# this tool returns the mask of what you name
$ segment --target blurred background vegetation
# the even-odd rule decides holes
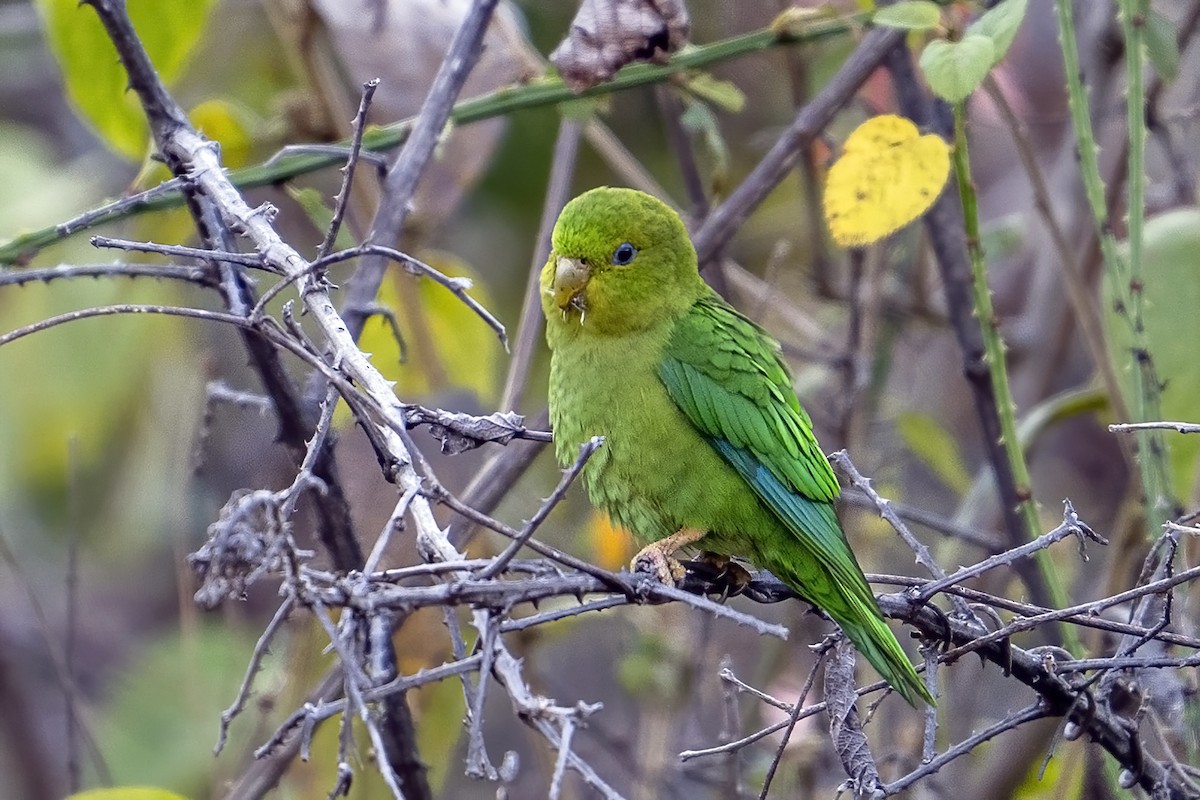
[[[274,587],[255,586],[245,603],[202,613],[192,603],[193,580],[185,561],[234,489],[285,486],[294,474],[268,414],[209,401],[208,383],[259,391],[236,332],[196,321],[137,316],[84,320],[0,347],[0,776],[0,800],[62,796],[68,788],[63,662],[70,651],[82,720],[105,767],[83,750],[83,782],[160,785],[193,797],[220,797],[264,738],[330,664],[320,632],[294,620],[258,679],[257,705],[235,723],[231,745],[214,761],[211,752],[220,712],[232,699],[256,638],[276,604]],[[759,208],[735,238],[720,276],[728,296],[781,339],[826,451],[845,447],[881,493],[1001,542],[1001,520],[938,279],[919,225],[872,249],[857,273],[826,241],[812,190],[830,152],[828,143]],[[141,33],[162,46],[162,74],[232,168],[262,162],[284,145],[345,137],[363,79],[382,79],[372,121],[388,123],[415,113],[464,7],[463,0],[393,0],[376,4],[237,0],[130,2]],[[1082,564],[1067,548],[1055,554],[1073,600],[1084,601],[1129,586],[1146,548],[1122,450],[1102,426],[1112,418],[1062,291],[1060,273],[1007,126],[985,95],[971,105],[971,137],[991,273],[1045,528],[1058,524],[1062,497],[1117,545]],[[624,609],[536,629],[513,642],[536,689],[556,699],[604,701],[576,748],[631,797],[718,797],[716,762],[678,762],[679,750],[710,745],[731,732],[715,672],[728,653],[739,676],[789,699],[799,689],[823,626],[796,603],[755,611],[794,628],[791,643],[769,642],[677,607]],[[651,87],[455,129],[423,186],[403,248],[454,275],[474,278],[476,296],[516,333],[561,114],[600,121],[611,133],[581,147],[573,189],[630,182],[633,169],[649,175],[694,221],[666,120],[681,109],[677,90]],[[0,1],[0,242],[164,180],[115,61],[79,31],[92,12],[70,0]],[[1200,305],[1200,214],[1195,207],[1197,72],[1194,53],[1185,55],[1157,107],[1184,160],[1153,139],[1148,164],[1148,327],[1166,386],[1164,416],[1195,420],[1194,312]],[[799,49],[778,48],[711,67],[718,103],[686,95],[685,127],[713,205],[742,179],[855,44],[849,35]],[[404,400],[470,413],[496,410],[509,359],[491,332],[442,289],[394,271],[379,296],[398,313],[407,360],[382,321],[370,322],[361,343]],[[1100,282],[1090,220],[1081,199],[1051,4],[1036,2],[997,80],[1023,123],[1061,219],[1098,295]],[[1042,739],[1005,739],[950,767],[939,780],[971,797],[1083,797],[1084,743],[1061,743],[1051,767],[1055,790],[1035,780],[1053,724]],[[3,332],[72,309],[125,301],[219,308],[216,295],[165,281],[87,280],[0,287]],[[567,30],[575,4],[524,1],[503,7],[467,96],[531,77]],[[463,778],[462,690],[454,680],[411,693],[423,754],[440,797],[494,797],[496,787]],[[1105,169],[1114,171],[1125,124],[1110,4],[1081,8],[1081,41]],[[360,537],[372,542],[396,501],[360,431],[344,423],[337,454]],[[953,741],[1030,699],[986,690],[996,675],[968,661],[948,670],[944,735]],[[341,176],[333,168],[249,195],[277,205],[283,238],[308,253],[321,241],[318,206],[335,194]],[[777,796],[827,796],[841,780],[822,723],[808,720],[796,732],[776,784]],[[632,547],[573,495],[540,534],[550,543],[614,569],[627,561]],[[692,41],[703,44],[768,25],[786,4],[778,0],[692,0]],[[486,736],[494,748],[519,752],[523,766],[509,797],[539,796],[554,759],[494,698]],[[867,572],[913,573],[912,557],[873,514],[846,508],[849,535]],[[448,658],[440,615],[421,612],[396,634],[401,669],[407,673]],[[282,782],[281,797],[325,797],[335,770],[335,728],[323,727],[307,764],[297,762]],[[191,220],[178,209],[137,216],[99,232],[162,243],[191,243]],[[914,753],[921,721],[893,698],[870,727],[879,756]],[[546,453],[498,508],[497,517],[519,524],[559,478]],[[834,142],[867,115],[894,108],[888,79],[874,77],[828,132]],[[27,266],[110,262],[82,234],[44,248]],[[489,453],[445,457],[419,432],[442,482],[460,490]],[[986,554],[963,540],[918,528],[941,564],[971,563]],[[1194,509],[1197,447],[1172,439],[1178,496]],[[369,220],[374,177],[362,171],[348,232],[358,240]],[[544,352],[516,411],[535,415],[544,405]],[[748,781],[762,777],[775,747],[770,740],[741,754]],[[1010,574],[989,579],[988,590],[1021,599],[1025,589]],[[385,797],[371,770],[362,769],[351,796]],[[749,732],[768,712],[746,702],[740,723]],[[1188,3],[1162,3],[1165,19],[1179,19]],[[486,555],[500,544],[484,534],[472,546]],[[392,555],[396,564],[415,561],[410,545]],[[860,344],[846,350],[852,312]]]

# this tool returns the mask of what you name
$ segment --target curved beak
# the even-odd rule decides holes
[[[583,293],[591,276],[590,267],[582,260],[563,257],[557,257],[552,287],[555,304],[564,311],[572,307],[582,311],[585,307]]]

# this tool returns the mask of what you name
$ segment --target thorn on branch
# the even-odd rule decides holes
[[[343,168],[343,180],[335,201],[334,211],[327,231],[317,253],[317,262],[330,253],[336,242],[348,204],[350,192],[354,177],[357,163],[361,155],[363,135],[366,127],[366,119],[376,90],[380,83],[380,78],[374,78],[364,83],[357,113],[353,121],[351,142],[346,162]]]

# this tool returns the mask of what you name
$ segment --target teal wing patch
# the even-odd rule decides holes
[[[813,501],[798,495],[786,487],[747,451],[736,448],[722,440],[713,440],[713,445],[750,485],[759,496],[796,536],[813,561],[820,564],[842,590],[864,602],[861,607],[879,617],[879,612],[859,565],[844,536],[832,504]],[[808,602],[824,606],[820,597],[807,597]],[[802,592],[806,587],[802,581],[792,587]]]

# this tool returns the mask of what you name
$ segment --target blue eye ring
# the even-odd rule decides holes
[[[630,264],[638,254],[638,250],[633,245],[628,242],[624,242],[616,248],[613,254],[611,263],[616,266],[626,266]]]

